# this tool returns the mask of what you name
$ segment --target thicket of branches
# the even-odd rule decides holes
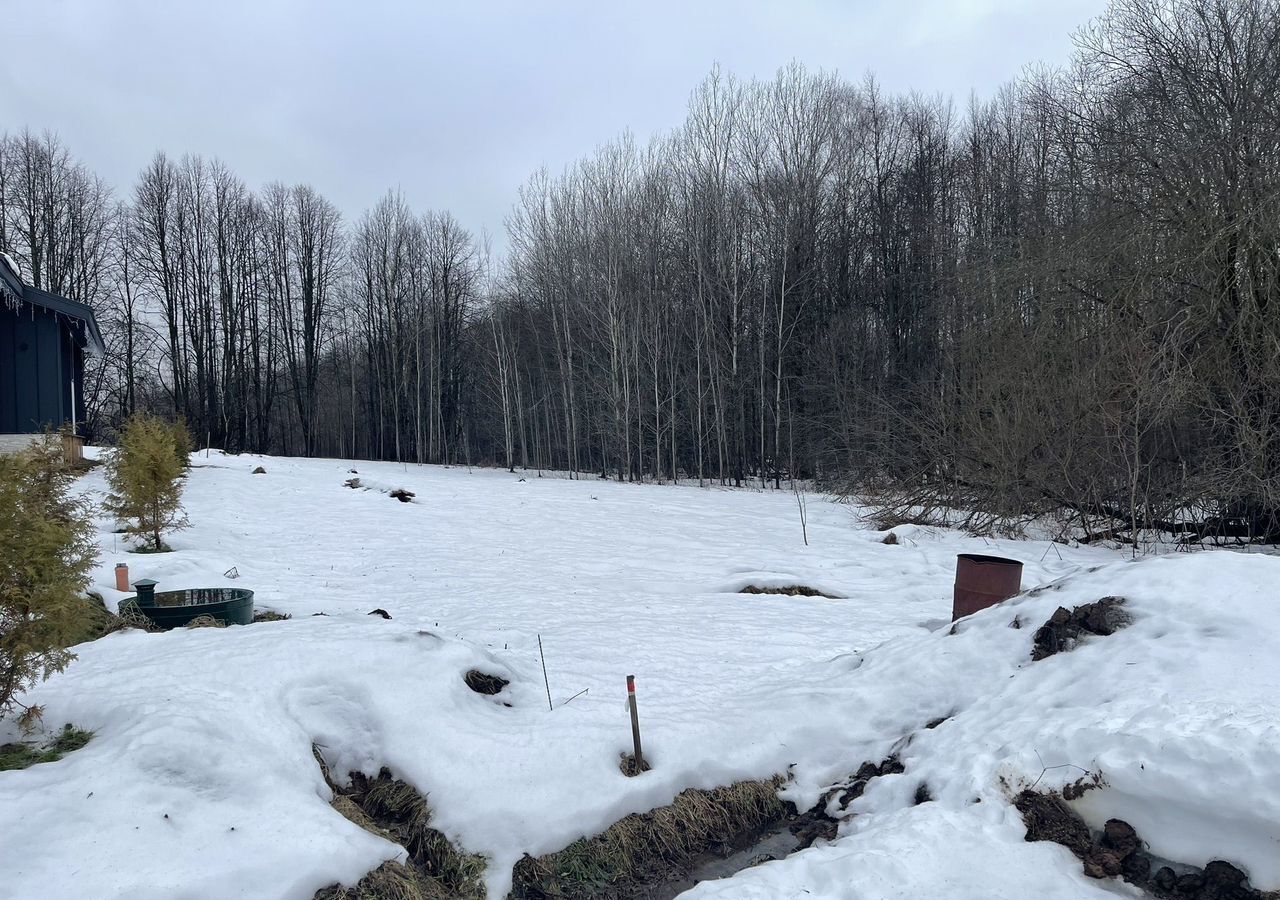
[[[693,93],[684,125],[643,148],[625,135],[558,175],[534,174],[508,219],[509,256],[492,265],[483,244],[444,213],[415,214],[391,194],[349,226],[313,188],[275,185],[253,192],[220,163],[157,156],[118,200],[52,137],[11,136],[0,155],[0,243],[15,251],[37,284],[95,305],[114,344],[88,391],[100,432],[141,406],[184,415],[198,436],[233,449],[554,468],[624,477],[771,484],[806,476],[876,494],[901,515],[972,509],[971,526],[987,528],[1053,512],[1092,533],[1176,527],[1258,536],[1280,536],[1280,463],[1273,447],[1280,408],[1280,124],[1280,0],[1115,0],[1108,14],[1078,33],[1076,59],[1062,71],[1032,71],[988,100],[886,95],[871,78],[854,83],[792,65],[771,81],[745,83],[716,70]]]

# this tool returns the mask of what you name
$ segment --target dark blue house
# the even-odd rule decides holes
[[[91,308],[83,304],[24,285],[12,260],[0,252],[0,451],[16,449],[30,442],[30,435],[39,434],[47,427],[56,430],[67,424],[84,422],[84,353],[102,353],[105,347]]]

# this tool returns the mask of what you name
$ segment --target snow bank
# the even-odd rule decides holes
[[[334,813],[310,745],[320,743],[335,774],[387,766],[426,795],[437,827],[467,851],[488,855],[491,896],[505,895],[515,860],[556,850],[627,815],[668,803],[680,790],[792,772],[791,796],[804,805],[860,763],[898,751],[907,771],[873,781],[838,841],[694,890],[694,896],[933,897],[981,880],[983,897],[1087,896],[1077,862],[1061,847],[1026,844],[1006,792],[1060,763],[1102,771],[1110,787],[1088,794],[1081,808],[1095,825],[1109,814],[1128,818],[1155,850],[1194,863],[1187,846],[1240,862],[1261,886],[1275,881],[1276,774],[1274,608],[1264,588],[1280,575],[1280,561],[1220,553],[1119,565],[1113,552],[1029,542],[971,540],[946,531],[903,528],[894,547],[861,528],[847,507],[810,497],[806,547],[790,494],[629,485],[394,464],[218,455],[194,458],[185,506],[194,527],[171,538],[174,554],[127,555],[104,520],[95,586],[114,607],[112,564],[121,559],[164,589],[225,584],[233,565],[261,607],[294,614],[293,620],[231,629],[116,635],[77,649],[81,659],[33,693],[54,729],[69,721],[97,732],[90,745],[59,762],[0,775],[0,896],[309,898],[321,885],[355,878],[400,851]],[[947,633],[956,552],[1002,553],[1025,561],[1024,585],[1058,582],[1056,589],[971,618]],[[1131,627],[1032,665],[1032,632],[1060,604],[1070,606],[1118,593],[1130,597]],[[623,677],[636,674],[650,773],[627,780],[617,768],[630,743]],[[845,599],[727,594],[725,588],[761,573],[787,576]],[[494,698],[470,692],[462,676],[472,666],[512,681]],[[352,467],[371,484],[415,491],[414,504],[342,486]],[[545,643],[554,711],[547,711],[537,637]],[[1051,769],[1041,784],[1073,781],[1075,769]],[[980,880],[970,869],[986,858],[1000,871]],[[921,780],[937,800],[912,807]],[[82,480],[86,491],[103,489],[97,471]]]
[[[1022,822],[1007,802],[1011,794],[1038,781],[1041,788],[1058,788],[1088,772],[1100,773],[1105,784],[1073,804],[1093,828],[1114,816],[1133,824],[1154,855],[1198,866],[1218,857],[1240,865],[1259,889],[1280,888],[1280,729],[1277,725],[1280,667],[1273,649],[1280,637],[1279,559],[1269,556],[1214,552],[1110,565],[1063,580],[1038,596],[1026,597],[966,619],[956,630],[883,643],[843,683],[849,716],[860,708],[863,727],[833,726],[872,759],[894,734],[912,733],[898,751],[906,772],[872,781],[838,841],[694,890],[688,897],[817,897],[872,898],[909,896],[1048,897],[1110,896],[1126,886],[1087,880],[1066,848],[1025,843]],[[1089,637],[1073,650],[1031,663],[1032,632],[1059,606],[1075,607],[1110,595],[1123,595],[1132,624],[1108,637]],[[792,794],[803,804],[815,799],[833,770],[814,761],[801,770]],[[935,800],[912,807],[916,788],[924,782]],[[919,728],[931,714],[951,716],[931,731]]]

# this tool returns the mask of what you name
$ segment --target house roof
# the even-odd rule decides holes
[[[85,347],[98,354],[105,352],[105,345],[93,311],[89,306],[48,292],[24,285],[17,272],[12,269],[8,257],[0,254],[0,305],[7,301],[11,303],[24,302],[66,317],[83,324],[82,342]]]

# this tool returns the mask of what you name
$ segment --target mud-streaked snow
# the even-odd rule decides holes
[[[125,553],[104,520],[94,587],[113,605],[125,595],[112,591],[114,562],[128,561],[133,577],[154,577],[162,589],[233,584],[255,590],[258,607],[288,612],[294,619],[225,630],[123,633],[78,648],[79,660],[31,694],[52,730],[67,721],[96,731],[94,740],[62,761],[0,774],[0,897],[306,898],[331,881],[350,882],[400,851],[329,808],[310,745],[322,746],[335,773],[387,766],[428,795],[436,825],[466,850],[488,855],[491,896],[503,896],[517,858],[556,849],[687,789],[791,772],[787,797],[810,804],[828,783],[896,749],[904,774],[874,781],[830,844],[693,889],[692,897],[1108,897],[1128,889],[1081,876],[1079,863],[1062,847],[1023,842],[1023,827],[1006,796],[1053,765],[1079,767],[1101,772],[1107,783],[1078,806],[1095,827],[1109,816],[1127,818],[1156,853],[1193,864],[1218,855],[1245,867],[1258,887],[1280,887],[1279,559],[1223,551],[1127,563],[1120,553],[1019,541],[983,541],[908,526],[888,546],[852,510],[819,497],[807,500],[809,545],[803,543],[795,498],[790,494],[539,478],[534,473],[222,455],[197,455],[185,498],[192,525],[164,556]],[[956,552],[999,553],[1025,561],[1024,586],[1056,581],[1059,587],[946,627]],[[1133,625],[1030,664],[1033,629],[1059,605],[1078,605],[1112,593],[1127,596]],[[623,778],[617,757],[629,747],[625,676],[635,674],[647,752],[656,767],[639,778]],[[840,598],[739,594],[744,584],[804,584]],[[495,698],[469,691],[461,677],[471,667],[511,679]],[[1041,785],[1058,786],[1079,776],[1077,768],[1049,768]],[[541,634],[555,709],[548,712],[536,637]],[[916,786],[925,781],[936,800],[913,807]],[[405,505],[384,492],[407,487],[417,498]],[[98,472],[83,488],[101,492]]]

